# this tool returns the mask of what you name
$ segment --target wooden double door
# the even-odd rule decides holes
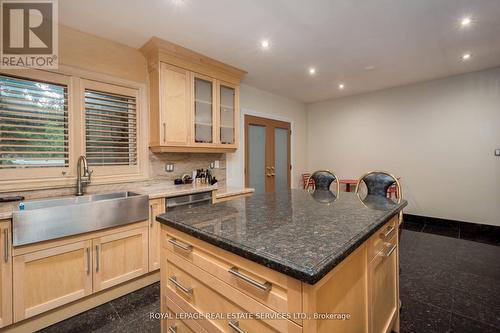
[[[245,115],[245,183],[247,187],[254,188],[256,193],[280,191],[287,191],[290,187],[291,158],[290,156],[291,134],[291,128],[290,123],[271,119],[247,115]]]

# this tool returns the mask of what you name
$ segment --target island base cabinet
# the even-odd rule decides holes
[[[183,313],[201,313],[240,314],[250,313],[273,314],[268,308],[214,277],[172,253],[167,253],[166,272],[162,272],[162,281],[164,285],[165,295],[181,308]],[[197,321],[202,328],[209,332],[226,333],[233,333],[239,330],[248,333],[282,332],[287,333],[297,333],[302,331],[299,326],[285,319],[275,320],[243,319],[223,317],[206,320],[202,319]]]
[[[148,227],[143,227],[100,237],[93,240],[94,258],[94,265],[93,286],[94,292],[108,288],[142,275],[148,272]]]
[[[369,263],[370,297],[370,304],[372,329],[370,333],[383,333],[392,332],[394,323],[397,319],[397,315],[399,300],[397,284],[398,274],[397,275],[398,268],[397,233],[392,239],[384,243],[384,249]]]
[[[303,332],[314,333],[329,333],[333,332],[352,333],[368,333],[368,278],[366,262],[367,260],[367,253],[366,246],[363,245],[348,257],[317,283],[313,285],[303,284],[304,308],[304,312],[311,316],[311,319],[304,320]],[[340,316],[336,318],[314,318],[318,314],[335,314]],[[348,315],[349,319],[343,320],[341,315]]]
[[[0,328],[8,325],[12,323],[12,263],[10,249],[11,230],[10,221],[0,222]]]
[[[79,299],[92,293],[91,249],[92,245],[91,240],[86,240],[13,257],[14,317],[14,321],[16,322],[55,308],[59,306]]]

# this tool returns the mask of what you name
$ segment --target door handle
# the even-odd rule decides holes
[[[152,229],[153,225],[154,216],[153,213],[153,206],[150,206],[150,226]]]
[[[9,237],[8,229],[4,229],[4,261],[7,262],[8,262],[9,256]]]
[[[86,271],[87,275],[90,274],[90,259],[91,261],[90,254],[90,248],[88,247],[86,248],[87,264],[87,269]]]
[[[99,245],[97,245],[95,246],[96,252],[96,273],[99,272]]]

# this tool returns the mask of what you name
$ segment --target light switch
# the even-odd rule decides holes
[[[174,164],[172,163],[166,163],[165,166],[165,171],[168,172],[173,172],[174,170]]]
[[[496,149],[495,152],[495,156],[500,156],[500,149]]]
[[[220,165],[219,160],[215,160],[214,163],[214,168],[216,169],[220,168]]]

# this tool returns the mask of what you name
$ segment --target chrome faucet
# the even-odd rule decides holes
[[[79,157],[77,165],[77,175],[76,192],[75,196],[82,196],[84,193],[84,186],[90,184],[91,182],[91,175],[93,171],[89,170],[87,161],[86,157],[82,155],[82,156]],[[82,162],[83,164],[83,176],[82,173]]]

